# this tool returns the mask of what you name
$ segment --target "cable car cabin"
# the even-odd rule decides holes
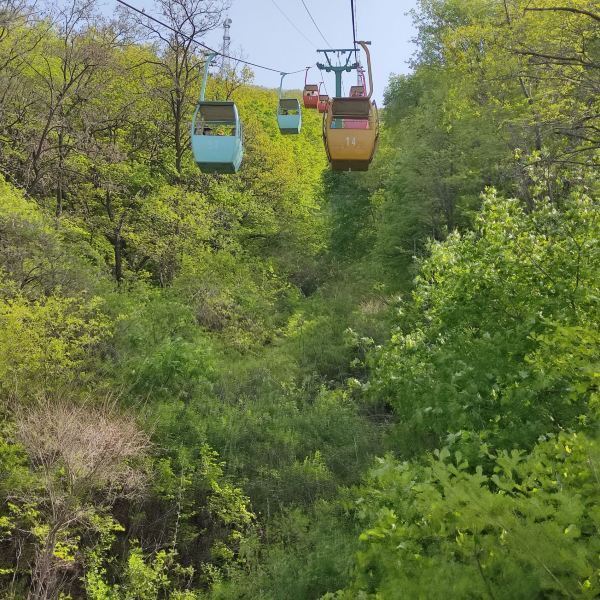
[[[368,170],[377,146],[379,131],[379,121],[376,105],[367,97],[355,97],[353,98],[334,98],[331,102],[324,118],[323,131],[325,145],[329,161],[334,171],[364,171]]]
[[[232,102],[200,102],[195,112],[192,123],[192,149],[195,161],[203,171],[213,173],[236,173],[240,168],[243,156],[242,129],[236,105]]]
[[[327,111],[330,99],[328,95],[319,95],[318,109],[319,113],[326,113]]]
[[[243,157],[243,129],[235,103],[230,101],[205,101],[205,95],[210,65],[217,54],[213,52],[206,57],[204,67],[204,73],[200,95],[193,117],[191,127],[191,144],[195,161],[202,170],[209,173],[236,173],[240,168]]]
[[[192,122],[192,149],[195,161],[204,172],[211,173],[236,173],[241,166],[243,154],[242,127],[236,105],[232,102],[210,102],[200,101],[197,106]]]
[[[315,84],[305,84],[303,92],[303,102],[305,108],[310,108],[315,109],[318,107],[319,97],[319,86]]]
[[[279,100],[277,118],[279,129],[282,134],[298,134],[301,129],[302,119],[300,103],[297,99],[291,98],[283,98]]]

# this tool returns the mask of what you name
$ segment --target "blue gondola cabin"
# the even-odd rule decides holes
[[[200,101],[197,106],[192,123],[192,151],[196,163],[205,173],[236,173],[241,166],[243,155],[242,127],[236,105],[232,102],[212,102]]]
[[[296,134],[300,133],[302,121],[301,109],[299,101],[297,99],[289,98],[283,98],[279,100],[277,116],[278,125],[281,133],[284,134]]]

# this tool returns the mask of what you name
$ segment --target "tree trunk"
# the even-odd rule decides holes
[[[55,563],[54,554],[56,543],[56,528],[52,528],[44,543],[43,547],[38,549],[35,556],[35,563],[32,570],[32,577],[31,586],[28,592],[27,600],[48,600],[56,596],[57,574]]]
[[[55,213],[57,218],[61,217],[63,210],[64,191],[63,184],[63,176],[65,157],[66,154],[64,144],[64,131],[61,126],[58,132],[57,144],[58,148],[58,163],[56,177],[57,175],[56,194],[56,209]]]
[[[174,138],[175,145],[176,171],[180,177],[182,173],[182,159],[183,155],[182,138],[181,100],[177,97],[176,102],[176,108],[174,116],[175,121]]]
[[[122,268],[122,240],[120,232],[115,231],[114,242],[114,253],[115,267],[114,271],[117,284],[120,285],[122,280],[123,275]]]
[[[114,271],[115,279],[118,285],[121,284],[123,277],[123,246],[122,229],[125,223],[126,217],[126,212],[123,212],[116,227],[115,226],[113,237],[113,243],[115,264]]]

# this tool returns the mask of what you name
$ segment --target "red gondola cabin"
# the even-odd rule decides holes
[[[323,113],[327,112],[328,107],[330,99],[328,95],[325,95],[321,94],[320,96],[319,94],[318,109],[319,113]]]
[[[307,66],[305,76],[305,84],[303,92],[303,103],[305,108],[310,109],[318,109],[319,99],[320,86],[316,84],[307,84],[308,77],[308,73],[311,68]]]
[[[304,108],[310,108],[315,109],[318,107],[319,97],[319,87],[315,84],[306,84],[304,88],[303,94]]]

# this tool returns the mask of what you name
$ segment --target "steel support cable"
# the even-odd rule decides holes
[[[327,85],[324,79],[322,72],[321,73],[321,83],[323,84],[325,91],[327,95],[328,97],[329,95],[329,91],[328,93]]]
[[[145,17],[163,27],[169,30],[209,52],[214,55],[229,59],[246,65],[280,74],[284,72],[280,69],[273,68],[255,63],[235,57],[230,56],[216,50],[182,33],[160,20],[146,13],[144,9],[139,9],[124,0],[115,0],[120,4],[133,11]],[[304,68],[291,72],[285,72],[287,76],[303,72],[304,72],[306,68]]]
[[[357,36],[356,23],[356,11],[355,0],[350,0],[351,4],[352,21],[353,39],[354,44],[356,61],[358,62]]]
[[[287,21],[312,47],[316,48],[317,46],[313,41],[309,39],[307,35],[305,35],[303,31],[299,29],[299,28],[288,16],[275,1],[276,0],[271,0],[272,3]]]
[[[302,3],[306,11],[315,27],[319,33],[321,37],[329,48],[332,48],[332,46],[328,40],[325,37],[314,18],[305,2],[305,0],[301,0]]]

